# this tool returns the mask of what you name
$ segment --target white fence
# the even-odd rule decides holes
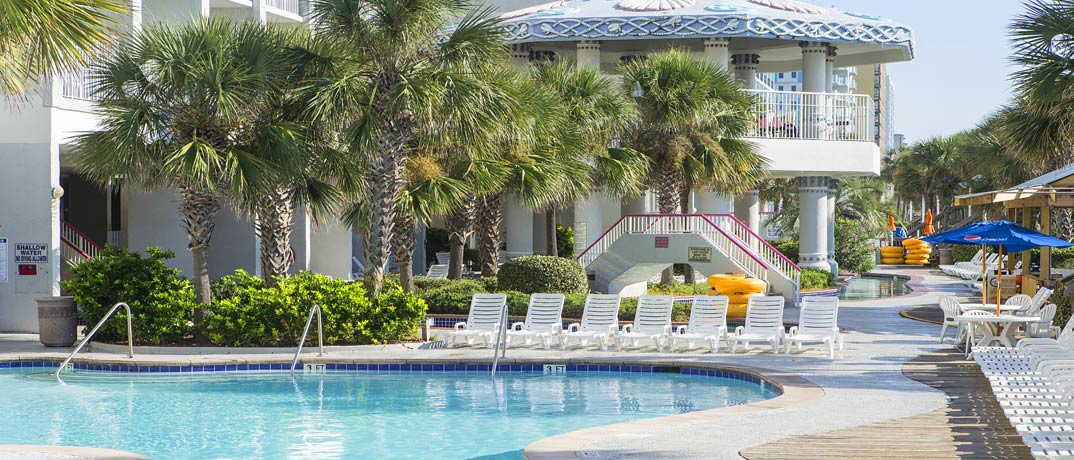
[[[873,133],[873,115],[872,100],[868,95],[779,91],[750,90],[756,100],[755,112],[757,121],[748,137],[763,138],[871,142],[875,140]]]

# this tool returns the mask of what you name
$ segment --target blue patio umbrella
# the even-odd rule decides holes
[[[1008,252],[1020,252],[1040,247],[1064,248],[1074,246],[1072,243],[1046,235],[1004,220],[982,222],[924,237],[920,239],[931,244],[957,244],[991,246],[997,246],[1001,257],[1005,248]],[[999,313],[999,286],[997,286],[997,316]],[[997,265],[997,281],[1001,283],[1000,269]],[[984,300],[985,287],[982,283],[982,300]]]

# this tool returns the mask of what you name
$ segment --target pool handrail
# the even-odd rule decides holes
[[[317,317],[318,331],[318,345],[319,351],[318,356],[324,357],[323,340],[322,309],[319,304],[315,304],[310,310],[305,326],[294,357],[293,362],[290,368],[290,374],[294,378],[294,372],[298,362],[315,313]]]
[[[501,356],[500,346],[503,345],[503,355],[506,355],[506,344],[505,344],[508,315],[508,305],[505,303],[502,308],[500,324],[494,348],[494,353],[490,376],[491,380],[495,378],[496,370],[498,365],[498,361]]]
[[[123,307],[126,311],[127,316],[128,350],[129,359],[134,357],[133,346],[132,314],[128,304],[124,302],[119,302],[114,305],[84,338],[75,349],[60,365],[55,374],[55,377],[62,382],[60,379],[60,372],[62,372],[78,352],[82,350],[85,345],[89,343],[95,334],[106,321],[112,317],[119,307]]]

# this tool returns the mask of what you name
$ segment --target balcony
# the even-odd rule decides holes
[[[90,69],[81,69],[62,76],[62,95],[64,98],[84,101],[92,101],[97,99],[93,96],[89,81]]]
[[[303,14],[301,0],[266,0],[265,4],[270,7],[274,8],[300,16]]]
[[[874,142],[872,100],[867,95],[751,90],[755,98],[757,121],[748,137],[764,139],[784,139],[836,141]]]

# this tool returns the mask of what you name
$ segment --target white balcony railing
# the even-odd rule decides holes
[[[300,7],[300,0],[266,0],[266,5],[298,15],[302,14]]]
[[[62,95],[64,98],[80,100],[96,100],[89,83],[89,69],[81,69],[66,74],[61,78],[62,84]]]
[[[748,137],[763,138],[874,142],[872,99],[868,95],[750,90],[756,99],[756,112],[757,122]]]

